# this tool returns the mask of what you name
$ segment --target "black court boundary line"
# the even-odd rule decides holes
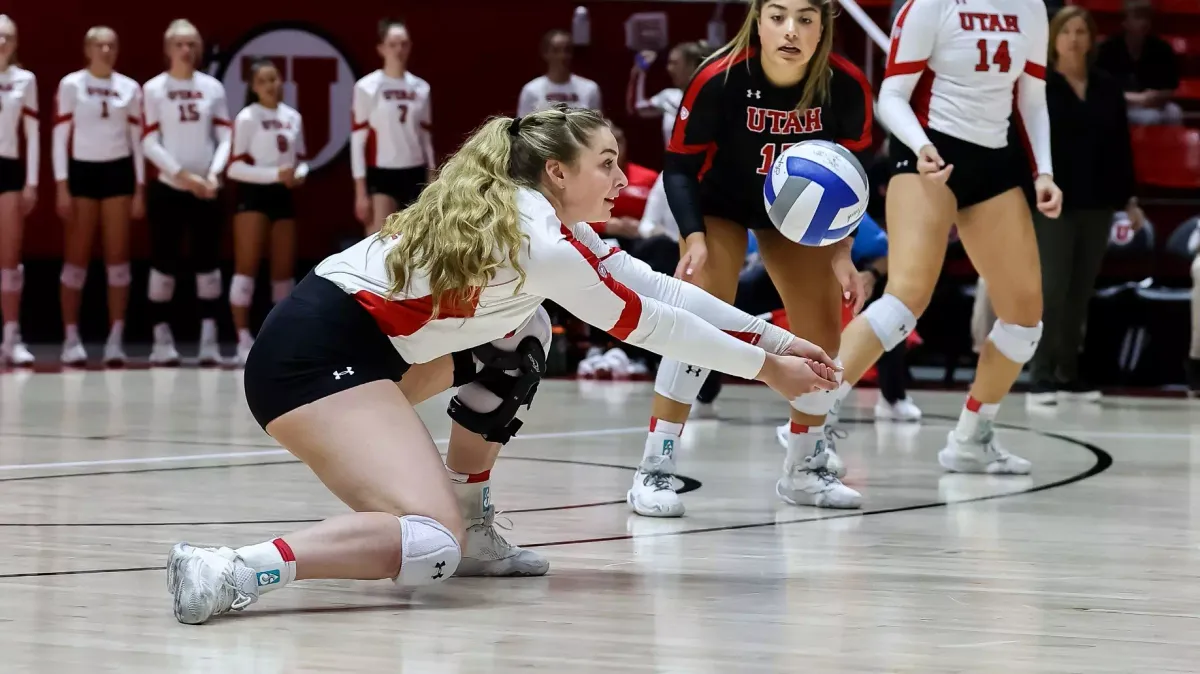
[[[1028,432],[1045,437],[1056,439],[1086,449],[1092,453],[1096,461],[1088,470],[1056,481],[1018,491],[988,495],[956,501],[940,501],[868,510],[849,511],[834,515],[798,518],[790,520],[749,523],[638,535],[626,534],[588,539],[575,539],[521,545],[526,548],[559,547],[569,545],[627,540],[635,538],[654,538],[750,529],[855,517],[864,517],[923,510],[939,507],[967,504],[1031,494],[1070,485],[1098,475],[1109,469],[1114,463],[1111,454],[1095,444],[1061,434],[1013,424],[997,423],[998,428]],[[92,569],[11,574],[0,574],[0,580],[20,578],[159,571],[165,567],[152,566],[109,569]],[[866,424],[874,421],[863,419],[843,419],[840,423],[851,424]],[[956,421],[955,417],[940,415],[925,415],[926,419]]]

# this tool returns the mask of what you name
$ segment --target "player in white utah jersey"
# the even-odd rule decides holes
[[[3,325],[3,336],[0,342],[0,364],[29,365],[35,360],[20,336],[19,317],[23,283],[22,246],[24,219],[36,205],[39,162],[38,109],[36,78],[32,73],[16,65],[17,26],[7,15],[0,15],[0,315]],[[22,148],[26,157],[21,161]]]
[[[129,262],[130,219],[142,217],[144,174],[141,140],[142,89],[134,80],[114,71],[118,49],[117,35],[111,28],[99,26],[89,29],[83,44],[88,66],[61,79],[57,93],[52,146],[53,167],[57,186],[56,207],[64,227],[64,262],[60,277],[61,308],[65,335],[61,359],[65,365],[83,365],[88,358],[78,331],[80,304],[97,225],[103,224],[102,240],[107,274],[110,331],[104,353],[105,364],[122,365],[126,359],[122,344],[131,273]]]
[[[231,126],[223,83],[195,68],[202,51],[200,35],[191,23],[183,19],[172,22],[164,36],[165,50],[170,63],[169,70],[153,78],[144,85],[143,145],[146,157],[159,169],[159,178],[148,188],[147,209],[151,238],[151,267],[148,289],[154,344],[150,359],[153,365],[172,365],[180,362],[170,325],[170,310],[185,232],[189,237],[201,323],[199,358],[201,364],[220,363],[216,318],[220,310],[222,283],[219,260],[223,216],[217,194],[229,155]]]
[[[390,219],[383,231],[324,261],[267,318],[245,368],[247,405],[267,432],[306,463],[355,511],[286,536],[236,549],[175,545],[166,567],[177,620],[194,624],[249,605],[263,594],[304,578],[392,579],[401,586],[429,585],[457,576],[543,575],[550,565],[536,553],[508,544],[495,530],[489,478],[499,447],[519,430],[518,408],[529,404],[544,373],[552,326],[540,303],[547,299],[621,338],[663,354],[766,382],[787,396],[836,387],[831,360],[822,350],[724,303],[696,287],[661,274],[602,242],[585,221],[606,221],[625,178],[617,163],[617,143],[601,114],[562,107],[518,119],[491,119],[450,159],[414,205]],[[445,465],[413,405],[453,385],[459,387],[447,410],[454,423]]]
[[[905,340],[928,304],[941,269],[950,228],[956,224],[964,248],[983,279],[998,317],[980,354],[977,375],[956,426],[938,457],[942,467],[953,472],[1026,474],[1032,464],[1008,452],[994,440],[994,420],[999,406],[1026,362],[1033,357],[1042,333],[1042,294],[1038,252],[1027,197],[1031,172],[1039,211],[1055,219],[1061,208],[1061,193],[1053,179],[1045,88],[1048,24],[1043,0],[909,0],[896,17],[878,108],[880,118],[892,132],[890,160],[894,174],[886,192],[890,274],[886,293],[846,327],[841,354],[847,383],[854,383],[882,353]],[[1024,144],[1007,142],[1024,133]],[[1032,158],[1024,158],[1022,145],[1028,145]]]
[[[382,20],[379,25],[379,41],[377,49],[384,66],[355,83],[352,105],[351,166],[356,189],[355,213],[369,234],[379,231],[388,215],[411,204],[431,177],[437,164],[432,143],[432,127],[430,85],[406,69],[411,49],[411,40],[407,27],[398,20]]]
[[[669,52],[666,69],[672,80],[672,87],[664,89],[648,99],[645,95],[645,81],[647,72],[656,59],[656,53],[652,51],[641,52],[636,56],[627,87],[626,110],[629,115],[650,119],[661,119],[665,145],[669,143],[676,117],[684,96],[684,91],[695,72],[712,51],[703,41],[679,43]]]
[[[541,51],[548,68],[547,74],[534,79],[523,86],[518,99],[517,115],[522,116],[561,104],[576,107],[602,110],[602,100],[598,84],[593,80],[571,73],[573,50],[570,34],[560,28],[546,32],[541,43]]]
[[[233,321],[238,334],[237,361],[243,366],[253,344],[250,328],[250,311],[263,250],[269,240],[273,304],[289,296],[294,284],[296,233],[291,190],[303,183],[308,171],[301,114],[282,102],[282,80],[275,64],[267,59],[250,65],[251,85],[247,93],[247,104],[235,118],[232,156],[226,173],[236,189],[237,211],[234,217],[234,272],[229,293]]]

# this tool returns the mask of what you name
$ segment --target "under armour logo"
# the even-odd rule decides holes
[[[910,160],[905,160],[898,162],[896,165],[897,168],[903,168],[908,166],[910,162],[908,161]]]
[[[355,374],[352,367],[347,367],[345,371],[340,372],[336,371],[332,373],[335,378],[335,380],[340,380],[344,376],[352,376]]]
[[[685,370],[685,374],[690,374],[694,376],[699,377],[703,369],[695,366],[687,365]]]
[[[761,99],[761,90],[753,90],[747,89],[747,98]]]
[[[437,563],[434,565],[437,571],[436,575],[432,575],[430,579],[439,579],[443,577],[442,569],[446,566],[446,562],[442,561]]]

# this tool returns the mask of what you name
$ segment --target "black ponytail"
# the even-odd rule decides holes
[[[259,102],[259,97],[254,88],[254,82],[259,71],[265,67],[276,67],[272,60],[260,58],[254,61],[249,68],[249,81],[247,85],[245,101],[245,107]]]

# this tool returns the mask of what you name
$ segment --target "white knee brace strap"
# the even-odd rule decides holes
[[[447,528],[435,520],[424,516],[408,515],[398,518],[402,533],[402,560],[398,575],[392,580],[399,586],[409,587],[435,584],[453,576],[461,560],[461,549],[459,543]]]
[[[1043,323],[1039,321],[1036,326],[1027,327],[1010,324],[997,319],[989,333],[988,338],[1005,358],[1015,363],[1024,364],[1031,360],[1037,349],[1043,330]]]
[[[175,278],[152,268],[149,275],[147,294],[148,298],[151,302],[163,303],[171,301],[174,293],[176,282]]]
[[[131,282],[131,268],[129,263],[109,265],[106,268],[108,286],[117,288],[124,287],[128,287]]]
[[[256,279],[248,275],[236,274],[232,278],[229,293],[229,301],[232,306],[245,308],[251,307],[256,283]]]
[[[278,280],[272,282],[272,303],[277,304],[287,298],[295,287],[295,281],[292,279]]]
[[[552,323],[544,308],[539,307],[533,316],[519,329],[508,336],[491,342],[492,346],[506,352],[515,352],[522,341],[528,337],[536,337],[542,344],[546,354],[548,355],[552,337]],[[497,409],[502,403],[502,399],[477,380],[459,387],[456,397],[470,410],[480,413],[489,413]],[[512,377],[522,374],[518,369],[504,372]],[[479,367],[479,360],[475,359],[476,367]]]
[[[87,272],[85,268],[67,263],[63,265],[60,275],[60,282],[64,287],[75,290],[80,290],[85,286]]]
[[[706,368],[685,364],[672,359],[663,358],[657,371],[654,389],[655,393],[674,401],[690,405],[694,403],[710,371]]]
[[[203,300],[212,300],[219,299],[221,295],[222,277],[220,270],[212,270],[212,271],[196,274],[196,288],[197,298]]]
[[[800,413],[815,416],[823,416],[828,414],[832,409],[839,396],[839,389],[825,391],[815,391],[803,394],[789,402],[791,406]],[[836,375],[836,380],[841,384],[844,375],[840,370]],[[840,366],[842,362],[835,358],[835,362]]]
[[[0,292],[5,293],[13,293],[20,292],[23,288],[24,275],[23,272],[23,265],[18,265],[17,267],[8,269],[0,269]]]
[[[913,312],[900,300],[894,296],[886,293],[867,307],[862,315],[866,318],[883,347],[885,351],[890,351],[905,340],[916,327],[917,319]]]

